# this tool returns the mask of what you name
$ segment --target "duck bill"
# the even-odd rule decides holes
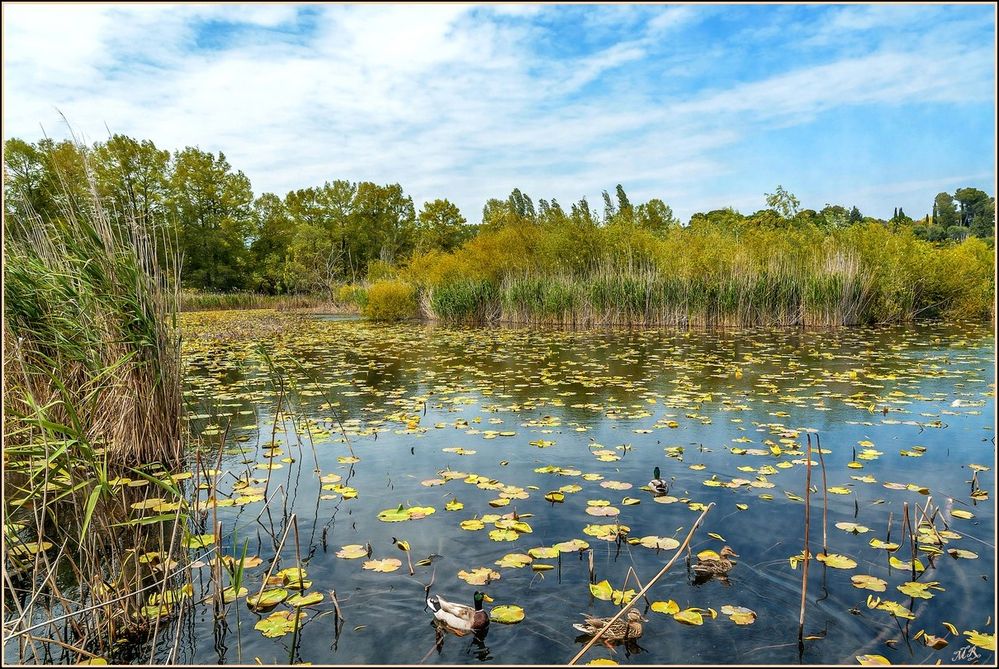
[[[486,603],[491,603],[495,600],[487,594],[483,593],[483,601],[488,602]]]

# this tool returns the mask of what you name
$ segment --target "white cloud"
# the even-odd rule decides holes
[[[257,190],[282,192],[336,178],[402,183],[417,201],[445,195],[459,204],[469,220],[477,220],[484,200],[518,186],[536,197],[556,197],[566,205],[584,195],[596,203],[601,190],[622,181],[635,200],[668,195],[678,212],[698,210],[731,169],[721,155],[744,138],[776,126],[805,123],[822,112],[859,104],[903,105],[930,100],[948,103],[984,102],[994,94],[992,45],[951,44],[942,31],[930,31],[908,50],[897,45],[712,90],[711,67],[724,66],[725,46],[714,42],[697,52],[710,63],[692,63],[690,53],[671,50],[669,36],[697,22],[700,10],[688,6],[660,8],[640,27],[633,9],[593,13],[592,21],[631,26],[596,49],[571,57],[541,56],[545,27],[531,21],[538,13],[550,20],[559,8],[522,5],[312,6],[314,30],[298,32],[306,22],[294,6],[59,6],[4,6],[4,135],[36,138],[39,121],[53,136],[61,133],[56,107],[92,141],[106,136],[105,126],[173,149],[191,145],[226,153],[232,165],[247,173]],[[643,71],[658,68],[691,68],[682,93],[649,89]],[[237,30],[209,48],[198,48],[206,20],[226,22]],[[873,23],[878,16],[836,13],[829,24],[838,31]]]

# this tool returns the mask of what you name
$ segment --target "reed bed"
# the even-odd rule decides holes
[[[209,292],[190,290],[183,290],[180,294],[180,312],[205,311],[272,309],[284,311],[313,310],[338,311],[343,307],[330,298],[319,295],[303,294],[269,295],[244,291],[232,292]]]
[[[804,274],[786,266],[776,265],[761,271],[720,273],[711,277],[668,275],[654,268],[616,270],[610,267],[580,277],[567,274],[535,276],[525,273],[504,278],[498,286],[490,282],[462,280],[430,288],[430,298],[422,302],[427,317],[450,323],[504,323],[572,327],[639,325],[644,326],[701,326],[732,327],[755,326],[798,326],[819,327],[878,322],[879,316],[871,310],[876,292],[870,276],[864,274],[855,260],[835,256],[816,272]],[[901,316],[913,317],[910,299],[909,311]]]
[[[61,194],[58,214],[43,218],[22,201],[8,202],[5,220],[4,333],[4,591],[12,615],[4,620],[4,644],[17,643],[19,660],[46,663],[92,659],[112,652],[117,642],[154,637],[164,631],[171,613],[160,609],[170,609],[186,595],[179,588],[186,520],[184,494],[170,474],[182,461],[180,336],[177,321],[179,267],[170,251],[172,243],[159,227],[139,224],[134,216],[105,209],[91,176],[86,197]],[[134,506],[154,497],[177,499],[154,521],[134,522]]]

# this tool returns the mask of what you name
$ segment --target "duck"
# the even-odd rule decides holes
[[[490,625],[489,615],[483,610],[482,605],[485,600],[492,603],[493,599],[483,592],[475,591],[473,598],[474,607],[466,605],[449,602],[439,595],[427,598],[426,602],[428,607],[432,610],[436,619],[454,630],[465,632],[471,631],[476,632],[484,630]]]
[[[618,619],[601,635],[601,639],[606,645],[613,641],[620,641],[636,639],[642,636],[643,632],[642,622],[648,621],[637,611],[633,609],[627,613],[626,620]],[[611,618],[595,618],[583,613],[586,622],[573,624],[574,628],[586,635],[594,636],[607,625]]]
[[[665,495],[668,493],[670,485],[669,483],[661,479],[660,467],[656,466],[653,472],[653,478],[648,485],[656,496]]]
[[[721,550],[718,558],[699,558],[698,562],[692,566],[698,581],[706,581],[715,576],[717,576],[727,579],[727,574],[734,567],[734,562],[727,558],[734,557],[739,557],[730,546],[725,545]]]

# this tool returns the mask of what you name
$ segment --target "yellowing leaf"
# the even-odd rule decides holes
[[[694,609],[685,609],[674,614],[673,616],[675,620],[681,623],[689,625],[698,626],[703,625],[703,617],[701,613]]]
[[[324,594],[317,592],[306,595],[296,595],[291,597],[286,600],[287,604],[294,607],[301,607],[310,606],[322,602],[324,598]]]
[[[890,661],[882,655],[872,654],[856,656],[856,658],[860,664],[865,666],[886,665],[891,665]]]
[[[979,554],[963,549],[956,549],[952,548],[947,551],[950,555],[956,559],[958,558],[967,559],[977,559]],[[922,570],[917,569],[918,572]]]
[[[470,571],[460,570],[457,577],[472,585],[486,585],[492,581],[501,579],[499,573],[487,567],[479,567]]]
[[[650,607],[652,611],[668,615],[672,615],[681,611],[678,605],[673,599],[666,601],[656,601],[652,603]]]
[[[493,541],[501,542],[504,541],[514,541],[520,536],[515,530],[505,530],[497,529],[489,532],[489,538]]]
[[[963,633],[971,644],[988,651],[995,652],[996,648],[995,641],[995,634],[982,633],[975,630],[962,632]]]
[[[816,559],[830,567],[840,569],[851,569],[857,566],[856,561],[846,556],[833,553],[827,554],[821,553],[816,555]]]
[[[343,546],[336,554],[336,557],[344,559],[354,559],[368,556],[367,555],[367,547],[357,544]]]
[[[272,638],[278,638],[290,633],[295,629],[296,625],[301,626],[301,620],[307,615],[303,612],[278,611],[255,623],[254,628],[260,631],[265,637]]]
[[[677,548],[680,544],[678,541],[672,538],[653,536],[644,536],[639,541],[640,545],[648,548],[660,550],[671,550]]]
[[[903,593],[915,598],[929,599],[933,597],[933,593],[930,592],[930,589],[942,590],[944,589],[939,587],[939,582],[907,582],[897,586],[897,589]]]
[[[490,621],[506,624],[514,624],[523,620],[525,616],[524,610],[520,606],[512,605],[501,605],[492,608],[490,612]]]
[[[867,527],[863,526],[853,522],[839,522],[834,525],[840,529],[855,534],[865,533],[871,530]]]
[[[514,568],[521,568],[531,563],[533,558],[528,555],[520,553],[512,553],[504,556],[493,563],[501,567]]]
[[[552,547],[536,547],[528,550],[528,555],[536,559],[556,558],[559,554],[559,549]]]
[[[754,623],[757,616],[755,612],[748,608],[729,605],[723,605],[721,608],[721,613],[729,616],[732,621],[739,625],[748,625]]]
[[[372,560],[365,561],[362,565],[363,569],[378,572],[388,573],[397,570],[402,564],[401,560],[393,558],[384,558],[386,559]]]
[[[854,587],[871,590],[877,592],[886,592],[887,582],[879,578],[868,575],[854,575],[850,577]]]

